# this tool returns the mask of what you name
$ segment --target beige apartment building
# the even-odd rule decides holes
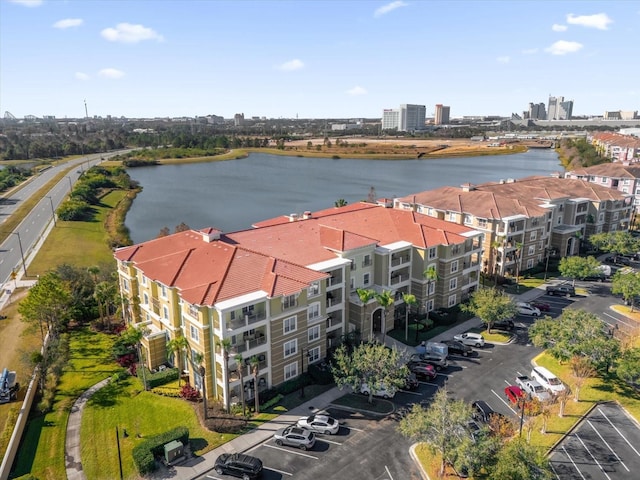
[[[254,396],[254,389],[265,389],[298,377],[311,364],[323,361],[329,348],[336,346],[347,334],[370,340],[391,330],[404,319],[403,293],[415,293],[421,311],[456,305],[478,287],[483,238],[482,231],[413,212],[393,209],[390,202],[364,203],[276,218],[255,225],[253,229],[226,234],[214,229],[183,232],[116,250],[121,293],[127,298],[125,316],[130,324],[144,328],[145,335],[142,341],[144,362],[151,370],[167,364],[180,366],[198,389],[205,385],[208,398],[237,402],[243,387],[248,399]],[[385,311],[374,298],[364,305],[357,293],[358,288],[390,292],[395,303]],[[166,349],[167,342],[178,337],[186,338],[189,347],[178,355]],[[228,376],[221,344],[226,339],[232,344]],[[258,384],[253,383],[248,361],[253,358],[259,361]],[[423,273],[431,267],[439,273],[436,280],[429,280]],[[203,377],[193,359],[202,357]],[[242,362],[235,361],[236,354],[242,354]]]
[[[414,211],[454,223],[465,225],[484,233],[482,271],[486,274],[497,274],[501,276],[511,276],[540,264],[550,255],[562,257],[579,254],[581,243],[594,233],[614,231],[628,228],[632,210],[630,195],[581,181],[550,176],[513,179],[478,185],[464,185],[458,188],[444,187],[394,199],[395,208]]]

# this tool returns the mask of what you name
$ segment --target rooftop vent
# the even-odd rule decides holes
[[[220,230],[210,227],[202,229],[199,232],[201,233],[204,241],[208,243],[210,243],[214,241],[215,240],[219,240],[222,232]]]
[[[476,190],[476,186],[470,183],[466,183],[461,185],[461,188],[463,192],[468,192]]]

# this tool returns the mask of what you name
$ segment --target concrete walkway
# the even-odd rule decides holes
[[[81,448],[80,433],[83,409],[89,398],[102,388],[108,384],[110,378],[107,378],[89,388],[74,402],[68,418],[65,443],[65,464],[68,480],[87,480],[82,468],[81,457]]]

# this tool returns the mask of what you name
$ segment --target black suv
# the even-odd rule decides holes
[[[235,454],[224,453],[217,458],[215,464],[215,470],[219,475],[226,474],[241,478],[244,480],[251,480],[260,478],[262,476],[263,466],[261,459],[244,454],[234,453]]]
[[[493,322],[492,327],[501,330],[510,330],[514,329],[515,325],[512,319],[502,319],[504,320],[500,320]]]
[[[486,402],[481,400],[478,400],[472,403],[473,411],[473,419],[487,424],[491,427],[491,421],[492,417],[498,417],[507,418],[505,416],[499,413],[494,411]]]
[[[415,373],[411,372],[410,372],[405,379],[405,382],[403,388],[405,390],[409,390],[413,391],[418,389],[419,385],[419,382]]]
[[[456,340],[450,339],[452,340],[446,340],[441,342],[448,346],[448,350],[449,354],[456,354],[460,355],[467,356],[471,355],[473,351],[472,347]]]
[[[546,286],[546,294],[549,295],[571,296],[575,296],[575,288],[571,285],[557,285],[553,286]]]

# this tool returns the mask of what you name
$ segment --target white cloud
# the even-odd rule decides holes
[[[549,47],[544,50],[553,55],[564,55],[570,53],[574,53],[578,51],[583,48],[583,45],[577,42],[567,41],[562,40],[554,43]]]
[[[70,18],[66,19],[60,20],[54,23],[52,27],[60,29],[65,29],[79,26],[83,24],[83,19],[75,18]]]
[[[114,28],[107,28],[101,31],[102,37],[109,41],[127,43],[137,43],[141,41],[149,40],[164,41],[163,37],[152,29],[139,24],[120,23]]]
[[[610,23],[613,23],[613,20],[605,13],[598,13],[600,14],[588,15],[581,15],[567,14],[567,23],[575,25],[580,25],[589,28],[595,28],[601,30],[607,30]]]
[[[37,7],[41,5],[42,5],[43,1],[41,0],[9,0],[10,2],[28,7]]]
[[[501,57],[497,57],[496,60],[497,62],[505,64],[510,62],[510,57],[508,56],[499,56]]]
[[[297,59],[293,59],[282,64],[278,67],[280,70],[287,71],[292,71],[301,69],[304,67],[304,63],[301,60]]]
[[[558,32],[563,32],[567,30],[569,28],[565,25],[559,24],[553,24],[551,28],[552,28],[553,31]]]
[[[82,81],[86,81],[90,79],[90,77],[88,74],[81,72],[76,72],[75,74],[75,78]]]
[[[353,96],[365,95],[368,93],[367,90],[360,86],[355,86],[347,91],[346,93]]]
[[[401,0],[396,0],[376,9],[374,13],[374,17],[380,17],[392,11],[402,7],[408,6],[408,3]]]
[[[539,48],[532,48],[528,49],[522,50],[522,54],[529,55],[530,55],[538,53]]]
[[[102,77],[112,79],[118,79],[122,78],[125,74],[125,73],[121,71],[114,68],[106,68],[101,70],[97,73]]]

